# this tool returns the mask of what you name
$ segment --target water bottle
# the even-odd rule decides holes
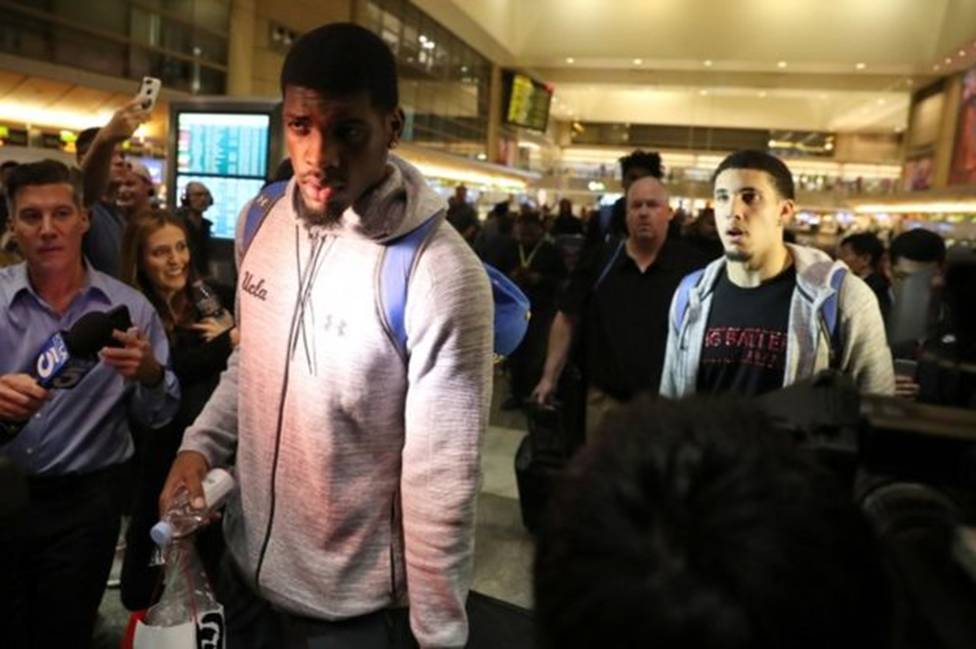
[[[167,549],[164,576],[164,588],[158,602],[149,608],[144,621],[146,625],[153,627],[175,627],[194,622],[197,628],[196,634],[199,636],[208,619],[215,615],[221,616],[220,607],[215,598],[205,571],[194,547],[193,539],[176,539]],[[211,645],[200,644],[199,646],[224,646],[220,643]]]
[[[235,486],[235,479],[226,469],[216,468],[208,472],[201,484],[204,492],[205,506],[202,510],[196,510],[191,507],[189,492],[185,489],[181,489],[174,498],[168,510],[159,521],[150,529],[150,536],[158,546],[165,546],[175,539],[179,539],[191,534],[208,521],[211,513],[222,505]]]
[[[195,307],[203,319],[209,317],[218,318],[223,314],[224,310],[214,290],[201,280],[196,280],[191,286],[191,290]]]

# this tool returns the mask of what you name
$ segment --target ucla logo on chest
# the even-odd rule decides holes
[[[250,271],[245,271],[242,283],[242,288],[243,292],[247,293],[263,301],[267,301],[268,293],[265,284],[265,278],[260,278],[256,279]]]

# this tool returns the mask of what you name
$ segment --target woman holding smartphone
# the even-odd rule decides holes
[[[220,304],[212,290],[197,278],[191,261],[186,228],[182,221],[167,212],[161,211],[140,216],[127,225],[123,239],[121,279],[144,293],[157,310],[169,337],[174,372],[179,379],[182,394],[180,408],[172,422],[164,428],[145,434],[139,446],[138,463],[138,496],[126,537],[126,549],[121,580],[121,599],[130,611],[147,608],[158,594],[159,568],[149,566],[154,547],[148,532],[159,517],[158,497],[181,442],[185,428],[193,422],[214,390],[238,337],[233,318]],[[222,546],[219,526],[213,526],[200,532],[198,548],[209,573],[214,568]]]

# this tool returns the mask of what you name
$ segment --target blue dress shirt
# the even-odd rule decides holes
[[[134,450],[128,421],[130,417],[152,429],[167,424],[176,411],[179,401],[178,381],[170,368],[169,348],[163,325],[151,304],[140,292],[87,265],[85,284],[63,315],[56,313],[34,290],[29,282],[26,262],[0,269],[0,374],[31,373],[39,351],[51,335],[60,330],[68,330],[84,314],[91,311],[105,311],[122,304],[128,307],[133,325],[148,336],[155,358],[165,369],[163,381],[151,388],[123,377],[112,367],[100,362],[72,389],[52,391],[52,396],[11,442],[0,447],[0,451],[29,475],[46,476],[89,473],[127,460]]]

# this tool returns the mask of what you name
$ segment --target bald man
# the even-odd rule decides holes
[[[574,271],[567,289],[561,297],[550,332],[547,356],[543,377],[533,392],[534,401],[544,405],[552,402],[561,373],[569,359],[574,336],[579,329],[583,342],[580,363],[587,385],[585,428],[589,439],[607,412],[641,392],[658,389],[668,332],[668,312],[671,298],[683,275],[707,263],[699,252],[686,244],[668,239],[668,226],[673,215],[667,190],[663,184],[660,157],[653,153],[655,160],[651,175],[635,180],[629,185],[626,196],[627,239],[608,241],[583,258]]]
[[[209,275],[208,269],[209,265],[211,230],[213,223],[202,216],[213,203],[213,198],[208,188],[202,183],[194,181],[188,183],[181,198],[181,206],[177,211],[177,215],[184,219],[188,231],[192,262],[199,275]]]

